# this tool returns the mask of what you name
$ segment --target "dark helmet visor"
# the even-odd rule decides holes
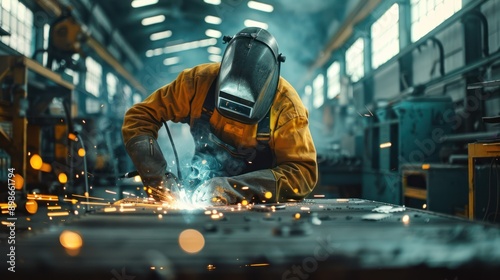
[[[224,54],[218,79],[216,86],[217,102],[216,106],[220,114],[226,117],[245,123],[252,124],[257,123],[266,115],[269,110],[274,98],[278,84],[280,64],[277,55],[277,45],[274,39],[267,31],[260,29],[245,31],[245,28],[231,40]]]

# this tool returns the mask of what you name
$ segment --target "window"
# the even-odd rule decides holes
[[[328,99],[332,99],[339,95],[341,90],[340,77],[340,64],[337,60],[328,67],[327,72],[328,87],[327,92],[327,97]]]
[[[411,33],[412,41],[415,42],[424,36],[444,21],[462,8],[462,0],[411,0],[412,22]]]
[[[304,95],[302,96],[302,100],[305,106],[309,109],[311,94],[312,96],[312,87],[310,85],[306,85],[304,89]]]
[[[361,79],[364,75],[364,42],[362,38],[358,38],[346,51],[346,74],[349,75],[352,82],[356,82]]]
[[[112,73],[107,73],[106,78],[107,87],[108,97],[109,102],[112,102],[115,94],[117,93],[117,88],[118,80],[116,76]]]
[[[320,74],[314,79],[313,84],[313,108],[318,108],[323,105],[324,101],[324,78],[323,74]]]
[[[48,24],[44,24],[43,29],[43,49],[46,50],[48,49],[49,45],[49,41],[50,25]],[[44,51],[42,61],[43,65],[47,65],[48,55],[48,53]]]
[[[88,98],[85,101],[85,113],[90,114],[92,114],[99,113],[101,109],[101,107],[99,102],[100,101]]]
[[[74,85],[78,85],[79,81],[79,73],[68,68],[65,68],[64,72],[70,76],[71,76],[72,80],[72,82]]]
[[[124,85],[123,90],[123,95],[122,97],[125,103],[125,107],[127,108],[131,106],[136,103],[134,99],[133,101],[132,88],[128,85]]]
[[[85,62],[87,70],[85,84],[85,88],[88,92],[97,97],[101,96],[100,95],[100,91],[102,72],[102,66],[91,57],[87,57]]]
[[[1,28],[10,33],[10,36],[1,36],[1,41],[13,49],[26,56],[32,56],[32,39],[33,17],[33,13],[23,4],[18,1],[20,0],[2,0],[0,7],[1,16],[0,17],[0,24]]]
[[[142,97],[140,94],[136,93],[133,96],[133,103],[135,104],[141,102],[143,98]]]
[[[372,24],[371,28],[372,50],[372,66],[374,70],[387,61],[399,52],[399,4],[393,4],[379,19]]]

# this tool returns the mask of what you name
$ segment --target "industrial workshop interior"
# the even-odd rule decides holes
[[[268,279],[500,279],[500,0],[0,0],[0,241],[1,279]],[[202,143],[214,145],[237,158],[250,144],[252,158],[245,158],[245,169],[233,169],[233,161],[216,159],[218,171],[212,170],[212,158],[198,156]],[[221,132],[242,137],[242,145],[220,136]],[[197,138],[194,129],[200,122],[207,134]],[[160,170],[158,181],[148,179],[152,169]],[[133,150],[145,142],[146,151]]]

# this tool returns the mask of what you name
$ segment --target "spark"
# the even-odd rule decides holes
[[[54,200],[56,201],[58,200],[58,196],[54,195],[36,194],[34,192],[33,194],[29,194],[27,195],[27,199],[32,200],[37,200],[50,201]]]
[[[211,217],[212,219],[217,220],[215,219],[219,219],[222,217],[220,215],[216,214],[212,214]]]
[[[65,198],[67,199],[63,199],[64,201],[71,202],[73,204],[79,203],[78,202],[78,200],[74,199],[69,199]]]
[[[71,195],[73,196],[82,198],[86,198],[98,200],[105,200],[104,198],[94,197],[89,196],[87,192],[85,195],[85,196],[74,194]]]
[[[107,206],[111,203],[107,202],[102,202],[104,203],[96,202],[80,202],[81,204],[86,205],[98,205]]]
[[[137,210],[134,208],[120,208],[120,210],[118,211],[123,212],[134,212]]]
[[[250,264],[247,266],[254,267],[268,266],[271,264],[267,263],[259,263],[255,264]]]
[[[69,214],[69,212],[65,211],[61,211],[63,212],[53,212],[47,213],[48,216],[52,218],[52,217],[57,216],[68,216]]]

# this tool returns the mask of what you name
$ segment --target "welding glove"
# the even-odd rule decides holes
[[[243,196],[235,190],[230,186],[226,177],[216,177],[206,181],[196,188],[193,193],[191,198],[191,202],[198,205],[202,206],[217,205],[225,205],[234,204],[238,202],[243,200]]]
[[[167,164],[162,152],[155,138],[148,135],[141,135],[131,138],[126,144],[126,149],[140,176],[144,185],[148,191],[148,196],[153,198],[157,201],[170,201],[174,199],[170,191],[174,185],[178,183],[177,179],[172,173],[166,173]]]
[[[245,201],[249,203],[271,202],[275,202],[276,198],[276,179],[270,169],[266,169],[229,177],[216,177],[209,180],[197,187],[194,191],[191,197],[191,203],[204,206],[211,205],[227,205],[239,203]]]

